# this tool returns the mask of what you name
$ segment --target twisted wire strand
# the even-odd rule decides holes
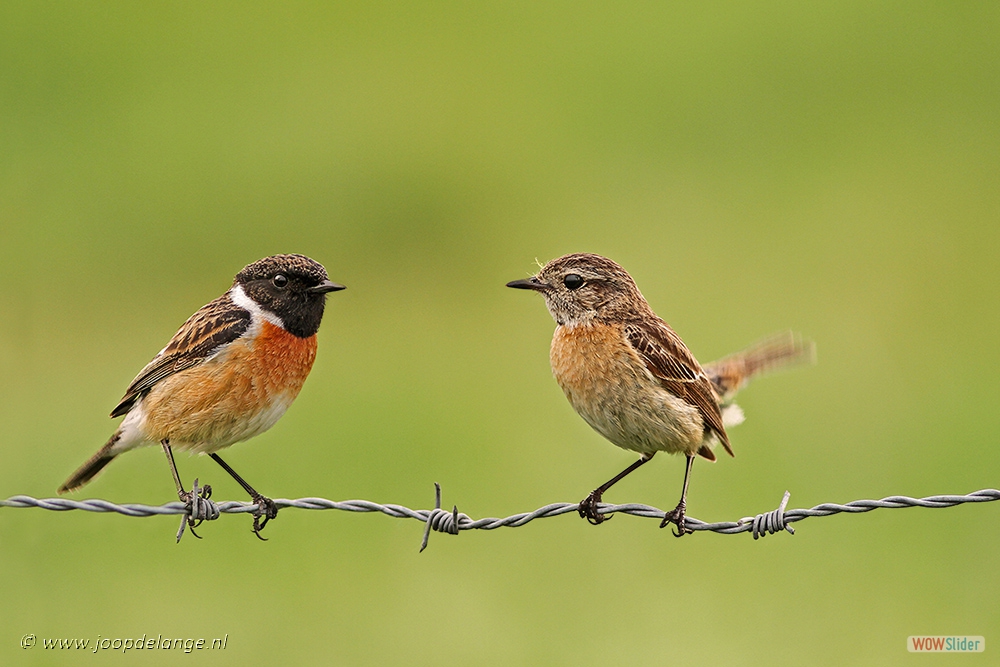
[[[785,510],[790,494],[786,491],[778,509],[734,521],[710,523],[687,516],[685,526],[694,531],[709,531],[722,534],[752,533],[754,539],[783,530],[795,534],[789,524],[811,517],[829,516],[840,513],[863,513],[878,509],[913,507],[944,508],[966,503],[1000,501],[1000,490],[984,489],[964,495],[939,495],[919,498],[892,496],[877,500],[857,500],[845,504],[823,503],[808,509]],[[450,511],[441,510],[441,487],[436,484],[436,508],[415,510],[396,504],[382,504],[365,500],[334,501],[322,498],[275,499],[274,503],[279,509],[292,508],[311,510],[337,510],[366,513],[379,512],[395,518],[415,519],[426,525],[421,550],[425,548],[431,530],[453,534],[472,529],[492,530],[502,527],[520,527],[536,519],[553,517],[578,511],[578,503],[553,503],[532,511],[499,518],[474,519],[454,508]],[[21,508],[33,507],[56,511],[81,510],[92,512],[113,512],[135,517],[163,515],[191,515],[192,509],[180,501],[157,506],[138,504],[117,504],[103,499],[75,500],[60,498],[37,499],[23,494],[0,500],[0,507]],[[655,507],[636,503],[617,505],[602,503],[597,506],[600,514],[620,513],[646,518],[662,520],[666,512]],[[256,504],[236,501],[212,503],[219,513],[248,513],[257,509]],[[219,516],[207,508],[200,508],[198,517],[213,518]]]

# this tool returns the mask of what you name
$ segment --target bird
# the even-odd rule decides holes
[[[658,451],[686,456],[686,466],[680,501],[672,511],[665,512],[660,528],[674,523],[676,537],[692,532],[685,524],[689,478],[696,455],[711,461],[716,459],[713,449],[719,442],[730,456],[734,454],[726,428],[744,421],[742,410],[732,401],[736,393],[753,377],[766,371],[814,359],[814,345],[789,332],[771,336],[746,349],[702,367],[676,332],[653,311],[628,272],[613,260],[591,253],[573,253],[548,261],[533,277],[507,282],[507,287],[540,292],[556,325],[549,354],[553,375],[574,409],[594,430],[619,447],[639,454],[639,460],[590,493],[578,506],[579,515],[596,526],[611,516],[597,512],[603,495],[613,485],[651,459]]]
[[[259,539],[262,528],[278,514],[275,502],[257,492],[218,455],[219,450],[262,433],[274,425],[296,398],[313,365],[317,347],[316,335],[323,316],[327,294],[346,288],[329,280],[325,267],[302,254],[278,254],[255,261],[238,272],[229,290],[194,313],[132,381],[110,417],[125,417],[107,442],[57,489],[60,495],[81,488],[121,453],[141,447],[160,445],[165,452],[180,499],[189,506],[196,501],[197,489],[187,492],[180,481],[172,449],[208,454],[241,485],[257,506],[252,530]],[[205,487],[203,498],[212,492]]]

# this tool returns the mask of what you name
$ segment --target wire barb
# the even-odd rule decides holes
[[[844,504],[824,503],[809,509],[786,510],[789,495],[787,491],[778,509],[734,522],[706,523],[687,515],[685,526],[694,531],[709,531],[721,534],[752,532],[755,538],[783,530],[794,533],[788,524],[808,518],[844,513],[858,514],[882,508],[922,507],[927,508],[944,508],[966,503],[1000,501],[1000,490],[984,489],[965,495],[942,495],[919,498],[893,496],[877,500],[857,500]],[[459,531],[472,529],[491,530],[502,527],[520,527],[536,519],[577,512],[579,503],[558,503],[547,505],[533,511],[500,518],[473,519],[453,508],[451,512],[441,509],[441,487],[436,484],[436,508],[428,510],[414,510],[404,506],[361,500],[335,501],[322,498],[274,499],[276,508],[292,507],[311,510],[331,509],[366,513],[379,512],[392,517],[419,520],[425,527],[421,551],[426,547],[431,529],[456,535]],[[185,515],[184,519],[197,521],[217,518],[220,513],[243,513],[256,511],[257,504],[233,501],[215,503],[204,497],[205,507],[198,501],[190,507],[180,501],[158,506],[135,504],[117,504],[101,499],[78,501],[62,498],[37,499],[26,495],[18,495],[0,501],[0,507],[21,508],[33,507],[56,511],[81,510],[93,512],[113,512],[135,517],[162,515]],[[639,504],[615,505],[600,503],[597,510],[603,513],[614,512],[661,520],[665,512],[655,507]],[[202,488],[200,498],[206,493]]]
[[[436,499],[435,508],[428,511],[424,534],[419,552],[423,552],[428,545],[429,535],[431,530],[457,535],[462,527],[463,520],[467,523],[471,522],[471,518],[464,514],[459,514],[456,504],[450,513],[441,509],[441,496],[442,492],[440,484],[435,481]]]
[[[775,534],[783,529],[794,535],[795,531],[790,525],[786,525],[784,518],[785,509],[790,497],[790,492],[786,490],[782,500],[778,508],[770,512],[759,514],[752,518],[743,518],[738,523],[742,525],[750,524],[754,541],[769,534]]]
[[[176,540],[178,544],[183,536],[185,527],[189,526],[191,532],[196,538],[202,539],[194,530],[204,521],[217,519],[220,515],[218,507],[210,498],[212,493],[211,485],[206,485],[199,489],[199,480],[195,478],[191,492],[186,492],[187,499],[184,504],[188,515],[182,517]]]

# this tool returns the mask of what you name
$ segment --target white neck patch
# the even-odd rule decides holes
[[[234,304],[250,312],[253,319],[256,322],[262,319],[282,328],[285,328],[284,324],[280,317],[273,313],[263,308],[255,301],[246,294],[241,285],[235,285],[229,292],[230,298]]]

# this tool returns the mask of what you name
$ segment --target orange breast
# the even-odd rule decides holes
[[[647,383],[646,374],[635,354],[630,351],[620,328],[612,325],[581,325],[572,327],[561,326],[555,331],[550,352],[550,360],[554,376],[578,411],[589,412],[598,408],[597,404],[620,401]]]
[[[312,367],[316,352],[316,337],[300,338],[264,320],[256,338],[241,338],[211,360],[171,376],[156,385],[143,401],[144,429],[151,440],[158,441],[167,438],[177,448],[210,452],[256,435],[271,427],[296,397]]]
[[[642,361],[628,343],[620,325],[600,323],[557,327],[553,338],[550,359],[554,376],[575,409],[593,428],[619,447],[642,453],[696,451],[704,440],[703,422],[698,409],[666,391],[650,374]]]

